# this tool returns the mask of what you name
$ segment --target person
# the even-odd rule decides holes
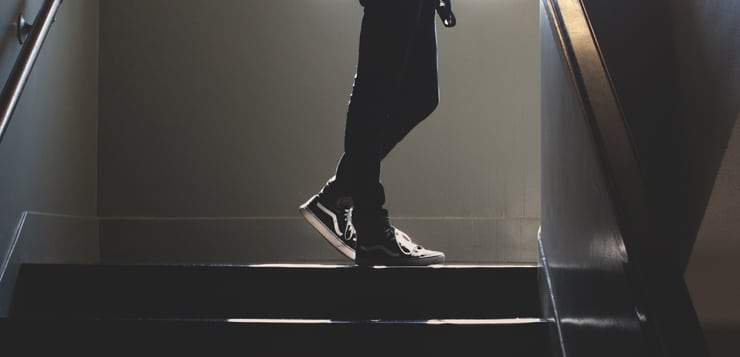
[[[309,223],[336,249],[360,266],[386,265],[391,266],[422,266],[444,263],[445,253],[426,249],[413,242],[408,235],[391,224],[388,211],[384,208],[385,194],[380,178],[380,163],[409,132],[436,109],[439,101],[435,13],[439,13],[446,27],[453,27],[456,21],[452,11],[451,0],[359,0],[364,9],[360,39],[358,65],[347,116],[343,155],[340,160],[335,174],[318,193],[298,209]]]

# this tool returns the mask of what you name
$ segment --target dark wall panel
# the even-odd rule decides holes
[[[34,219],[28,221],[30,228],[23,237],[36,236],[34,232],[55,231],[54,235],[39,236],[40,241],[20,242],[15,247],[15,255],[11,256],[16,238],[15,231],[25,210],[86,216],[94,216],[97,212],[97,167],[98,6],[98,0],[66,0],[61,7],[6,133],[0,145],[0,265],[9,264],[5,278],[11,276],[15,264],[29,257],[57,257],[76,253],[64,248],[47,250],[44,244],[52,244],[62,237],[72,239],[62,244],[74,245],[88,230],[75,231],[73,238],[65,234],[73,223],[55,219]],[[15,24],[18,14],[23,12],[30,21],[35,17],[44,0],[1,0],[0,5],[0,85],[4,85],[20,51],[20,46],[16,37]],[[0,317],[7,303],[8,285],[4,280],[0,285]],[[85,242],[98,238],[96,234]]]
[[[630,288],[624,269],[627,257],[603,170],[597,155],[598,150],[570,73],[565,65],[558,40],[553,34],[547,16],[543,11],[541,23],[542,59],[542,159],[542,248],[547,259],[556,315],[560,322],[566,356],[639,356],[645,354],[645,345]]]
[[[659,215],[661,229],[677,242],[670,248],[680,271],[685,268],[709,198],[719,166],[740,106],[740,68],[738,64],[740,8],[735,0],[704,1],[698,0],[615,1],[603,0],[583,0],[615,85],[639,155],[646,184]]]
[[[693,242],[701,224],[723,156],[726,151],[731,133],[740,111],[740,3],[736,0],[681,0],[670,2],[670,15],[673,22],[671,40],[675,62],[675,76],[677,80],[677,97],[673,120],[679,124],[680,139],[684,139],[686,144],[686,155],[679,168],[679,178],[684,176],[688,205],[687,214],[691,225],[687,228],[692,239],[682,245],[680,255],[685,267],[690,255]]]

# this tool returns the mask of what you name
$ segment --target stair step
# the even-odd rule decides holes
[[[391,322],[358,322],[247,320],[243,321],[167,320],[67,320],[31,320],[17,321],[0,321],[0,334],[8,341],[28,341],[29,337],[44,344],[22,342],[25,351],[32,353],[29,349],[54,346],[56,352],[73,351],[78,354],[87,350],[100,352],[100,348],[119,353],[164,352],[171,356],[177,351],[196,353],[206,351],[210,355],[240,354],[258,356],[420,356],[482,356],[487,355],[542,357],[552,356],[549,341],[550,324],[539,320],[500,320],[452,322],[448,321],[427,322],[421,321]]]
[[[142,318],[169,319],[309,319],[351,321],[380,319],[389,320],[537,318],[541,317],[536,267],[516,266],[441,267],[433,268],[376,268],[304,266],[131,266],[26,264],[20,268],[10,312],[11,318],[131,319]]]

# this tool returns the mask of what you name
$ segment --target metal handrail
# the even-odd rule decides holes
[[[63,0],[46,0],[39,11],[33,26],[22,48],[14,66],[0,95],[0,143],[16,108],[24,88],[28,80],[39,54],[43,44],[49,32],[57,12]]]

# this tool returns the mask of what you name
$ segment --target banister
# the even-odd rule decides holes
[[[0,142],[1,142],[18,103],[24,88],[30,76],[43,44],[46,39],[57,12],[63,0],[45,0],[37,16],[33,26],[19,54],[0,96]]]

